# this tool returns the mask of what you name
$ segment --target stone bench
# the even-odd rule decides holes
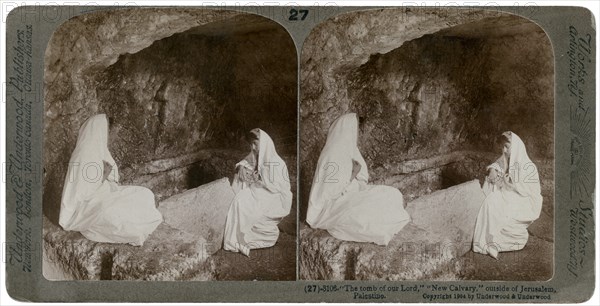
[[[316,230],[305,226],[300,232],[301,237],[300,272],[302,279],[314,280],[318,279],[339,280],[350,279],[355,280],[448,280],[457,279],[458,268],[454,265],[459,263],[457,259],[470,250],[477,215],[484,199],[484,195],[477,180],[473,180],[447,189],[434,192],[410,202],[406,208],[412,218],[411,222],[395,236],[387,246],[380,246],[370,243],[347,242],[336,239],[323,230]]]
[[[212,254],[219,250],[222,246],[223,237],[227,214],[231,203],[235,195],[226,177],[212,182],[170,197],[159,203],[158,209],[163,216],[164,222],[175,228],[190,234],[199,239],[206,239],[207,253]]]
[[[214,279],[215,264],[207,259],[221,247],[227,211],[234,195],[226,177],[171,197],[159,203],[159,208],[165,220],[148,238],[142,247],[138,247],[122,244],[98,243],[84,238],[79,232],[65,231],[45,218],[43,224],[44,258],[63,269],[68,274],[72,275],[74,279],[83,280],[118,279],[125,280],[206,280]]]

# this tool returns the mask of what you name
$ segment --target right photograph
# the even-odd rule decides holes
[[[524,17],[491,10],[447,8],[390,8],[343,13],[326,20],[314,28],[302,46],[300,67],[300,111],[299,278],[305,280],[468,280],[543,281],[552,279],[554,260],[554,56],[551,41],[541,27]]]

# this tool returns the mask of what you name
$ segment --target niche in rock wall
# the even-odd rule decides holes
[[[398,10],[363,11],[336,17],[335,21],[325,22],[309,35],[302,51],[301,92],[301,213],[305,213],[314,170],[330,124],[343,113],[354,112],[365,119],[358,146],[369,167],[371,182],[397,187],[408,201],[426,194],[477,178],[482,179],[488,165],[500,155],[502,149],[494,143],[503,131],[512,131],[521,137],[531,158],[537,163],[546,194],[552,194],[554,146],[554,57],[549,39],[540,27],[525,18],[496,12],[478,11],[472,14],[462,10],[446,11],[423,9],[403,12],[400,17],[393,16]],[[377,16],[379,23],[368,22]]]
[[[249,145],[243,141],[245,132],[259,127],[271,136],[278,151],[291,168],[295,169],[297,98],[297,70],[295,45],[286,30],[272,20],[256,15],[223,10],[161,9],[149,8],[90,13],[76,17],[62,24],[54,33],[46,50],[45,71],[44,169],[44,212],[54,223],[58,218],[61,195],[69,158],[75,146],[79,127],[93,114],[106,113],[110,121],[109,149],[119,166],[122,183],[145,186],[151,189],[159,201],[169,196],[225,176],[232,177],[236,163],[249,153]],[[125,24],[123,20],[136,20]]]

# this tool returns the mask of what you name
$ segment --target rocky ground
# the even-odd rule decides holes
[[[186,252],[169,251],[176,249],[177,242],[161,247],[153,243],[140,249],[130,246],[92,243],[77,233],[69,234],[56,227],[52,226],[51,235],[67,235],[63,240],[62,249],[57,249],[56,245],[49,245],[44,258],[43,273],[48,280],[72,280],[85,279],[89,280],[118,279],[175,280],[222,280],[245,281],[259,281],[266,280],[277,281],[296,280],[296,244],[295,237],[282,232],[277,243],[274,247],[251,251],[250,258],[238,253],[228,252],[221,249],[211,256],[205,262],[201,259],[193,262],[188,258],[193,252]],[[67,267],[63,262],[68,260],[56,256],[60,253],[64,254],[70,252],[74,255],[90,254],[92,256],[82,256],[67,259],[75,265]],[[126,256],[124,260],[119,260],[114,254],[133,254],[138,253],[134,260],[130,260],[130,256]],[[162,225],[157,231],[156,236],[163,236],[166,225]],[[134,269],[139,265],[146,267],[153,266],[149,269]],[[73,239],[73,244],[64,243],[67,239]],[[72,247],[69,251],[63,252],[66,246]],[[174,262],[165,262],[169,258],[175,258]],[[102,252],[109,248],[111,252]],[[182,247],[189,249],[185,243]],[[47,258],[49,253],[52,259]],[[130,275],[133,270],[136,274]],[[167,237],[161,239],[173,239]]]
[[[315,230],[303,224],[300,233],[300,279],[361,280],[531,280],[545,281],[552,277],[554,247],[553,216],[553,200],[551,196],[546,197],[541,216],[529,227],[530,239],[522,251],[501,253],[498,261],[487,255],[476,254],[471,251],[472,237],[478,210],[484,198],[477,181],[471,181],[421,197],[408,203],[407,208],[413,220],[384,247],[368,243],[347,242],[336,239],[323,230]]]

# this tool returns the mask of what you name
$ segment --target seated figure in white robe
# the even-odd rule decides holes
[[[394,235],[398,232],[410,221],[410,217],[404,208],[403,201],[403,196],[399,190],[393,187],[381,185],[369,185],[367,166],[357,146],[358,138],[358,119],[356,114],[350,113],[337,118],[330,127],[326,143],[319,158],[311,189],[306,221],[313,228],[325,229],[334,237],[343,240],[361,242],[372,242],[379,245],[387,245]]]
[[[489,173],[482,187],[486,197],[478,215],[474,234],[473,251],[482,254],[488,254],[497,260],[499,252],[515,251],[523,249],[528,240],[528,226],[540,216],[543,201],[537,168],[528,156],[523,142],[515,133],[507,132],[502,134],[503,154],[497,161],[487,167]]]
[[[108,150],[108,124],[106,115],[100,114],[88,119],[80,128],[76,146],[69,162],[69,166],[63,189],[59,222],[63,229],[69,231],[77,231],[90,240],[98,242],[115,243],[126,243],[136,246],[140,246],[162,221],[162,216],[156,208],[154,194],[147,188],[135,186],[119,186],[119,175],[118,168],[111,154]]]
[[[240,252],[248,257],[251,249],[267,248],[275,245],[279,236],[278,223],[291,212],[292,196],[287,166],[277,153],[273,142],[267,133],[259,129],[253,129],[250,134],[251,152],[247,157],[236,165],[237,172],[231,185],[236,194],[229,209],[225,227],[223,248],[228,251]]]

